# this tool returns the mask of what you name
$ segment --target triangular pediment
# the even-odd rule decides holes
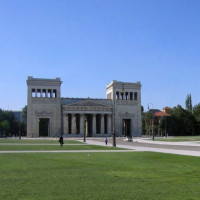
[[[84,100],[84,101],[73,103],[66,105],[67,106],[74,107],[78,106],[85,107],[109,107],[109,106],[95,101],[89,100]]]

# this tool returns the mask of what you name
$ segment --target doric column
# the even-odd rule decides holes
[[[93,114],[92,123],[92,130],[93,134],[96,134],[96,114]]]
[[[63,115],[63,126],[64,134],[68,134],[69,133],[68,120],[68,115]]]
[[[35,97],[37,97],[37,89],[35,89]]]
[[[104,114],[101,114],[101,134],[104,134],[105,130],[104,132]]]
[[[109,133],[113,132],[111,130],[111,114],[108,114],[107,117],[107,133],[111,134]]]
[[[84,134],[84,122],[85,118],[84,114],[80,114],[80,134]]]
[[[45,89],[45,98],[49,97],[48,96],[48,91],[49,90]]]
[[[76,115],[75,114],[71,114],[71,122],[72,134],[75,134],[76,132]]]
[[[40,89],[40,97],[42,97],[42,89]]]

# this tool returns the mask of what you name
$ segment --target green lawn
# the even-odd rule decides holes
[[[83,145],[64,145],[61,148],[59,144],[55,145],[15,145],[9,144],[11,145],[0,145],[0,151],[13,151],[18,150],[16,151],[22,150],[20,151],[37,150],[118,150],[121,148],[110,147],[106,146],[88,145],[87,144]]]
[[[56,200],[68,199],[79,200],[124,200],[128,199],[133,200],[199,200],[200,194],[200,178],[199,174],[200,162],[200,158],[196,157],[182,156],[158,153],[140,152],[133,152],[125,153],[64,153],[22,154],[0,154],[0,199],[5,200]]]
[[[164,141],[177,142],[192,141],[200,141],[200,136],[176,136],[174,137],[170,137],[166,138],[162,137],[163,138],[157,137],[155,137],[155,141]]]
[[[0,138],[0,144],[3,143],[23,143],[21,144],[26,143],[24,144],[29,143],[34,143],[41,144],[45,143],[52,144],[57,144],[59,143],[57,138],[57,140],[55,139],[56,140],[45,139],[20,139],[22,140],[16,139],[8,139]],[[64,138],[64,143],[69,144],[77,144],[82,142],[80,142],[75,140],[71,140],[70,138],[70,140],[66,138]]]

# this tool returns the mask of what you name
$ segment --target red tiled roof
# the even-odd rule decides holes
[[[157,112],[153,115],[156,117],[170,116],[171,116],[171,115],[164,112]]]
[[[171,110],[173,108],[167,107],[162,108],[164,109]]]

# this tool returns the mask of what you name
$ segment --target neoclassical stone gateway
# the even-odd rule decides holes
[[[139,82],[134,83],[113,81],[106,86],[106,91],[107,99],[75,98],[61,98],[61,82],[60,78],[52,79],[45,79],[28,77],[27,83],[28,89],[27,120],[27,137],[57,137],[61,135],[65,137],[83,137],[85,133],[86,137],[110,136],[114,130],[117,136],[141,136],[141,83]]]

